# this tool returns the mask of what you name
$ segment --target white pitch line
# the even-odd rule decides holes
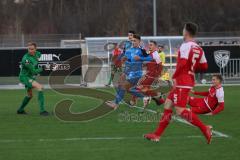
[[[212,130],[212,133],[220,137],[229,138],[229,136],[221,132],[214,130]],[[179,122],[192,126],[194,126],[192,124],[183,119],[179,118],[175,116],[174,115],[174,119]]]
[[[127,103],[124,101],[122,101],[122,103],[128,105],[131,109],[131,107],[133,108],[144,109],[145,111],[149,111],[148,112],[156,114],[158,112],[150,109],[145,108],[147,109],[145,109],[142,107],[135,106],[131,106]],[[217,136],[227,138],[231,137],[230,136],[221,132],[215,130],[211,130],[213,131],[211,132]],[[192,124],[183,119],[179,118],[175,116],[173,116],[173,120],[174,119],[179,122],[192,126],[193,126]],[[109,93],[111,93],[110,91]]]
[[[220,137],[229,138],[230,136],[221,132],[214,130],[212,130],[212,133],[216,135],[218,137]],[[188,125],[193,126],[193,125],[185,120],[175,116],[173,116],[173,119],[181,123],[187,124]],[[128,105],[128,106],[133,108],[144,109],[144,110],[152,113],[156,113],[158,112],[150,109],[145,109],[142,107],[135,106],[131,106],[125,102],[123,103],[127,105]]]
[[[111,140],[139,140],[144,138],[142,137],[76,137],[74,138],[68,138],[50,139],[24,139],[0,139],[0,143],[18,143],[35,142],[49,142],[72,141],[94,141]],[[161,137],[161,139],[180,139],[187,138],[185,139],[198,138],[202,138],[202,136],[198,135],[192,135],[190,136],[176,137],[170,136],[172,137],[167,136],[169,137],[163,136],[165,137]],[[218,136],[214,136],[213,137],[218,138],[222,138],[224,137]]]
[[[217,135],[221,136],[219,137],[230,138],[230,136],[221,132],[214,130],[211,132],[216,135]]]

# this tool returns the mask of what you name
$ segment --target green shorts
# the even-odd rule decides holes
[[[36,79],[25,76],[20,76],[19,78],[20,82],[24,84],[26,89],[32,89],[33,88],[32,85],[33,81],[36,81],[34,80]]]
[[[122,72],[122,68],[120,67],[118,67],[114,65],[112,65],[111,68],[111,72],[114,73],[118,72]]]

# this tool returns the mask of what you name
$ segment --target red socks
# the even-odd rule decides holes
[[[181,114],[182,119],[183,118],[195,126],[197,126],[203,133],[204,135],[206,131],[206,127],[201,121],[198,117],[197,115],[192,112],[185,109]]]
[[[192,113],[192,112],[185,109],[181,114],[182,119],[183,118],[195,126],[196,126],[201,130],[204,135],[206,134],[206,127],[201,121],[196,114]],[[171,119],[172,114],[172,110],[170,109],[165,109],[162,117],[159,123],[159,125],[155,132],[155,133],[157,136],[161,136],[165,129],[168,125]]]
[[[206,127],[197,116],[196,114],[192,113],[192,112],[185,109],[181,114],[182,119],[183,118],[195,126],[197,126],[203,133],[205,136],[206,128]],[[162,117],[159,123],[159,127],[156,129],[155,133],[157,136],[161,136],[165,129],[168,125],[171,120],[172,112],[172,110],[170,109],[165,109]]]
[[[172,109],[165,109],[162,117],[159,123],[159,125],[155,132],[155,133],[157,136],[161,136],[165,129],[168,125],[171,120],[172,113]]]

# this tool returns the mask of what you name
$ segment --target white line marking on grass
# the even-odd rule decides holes
[[[215,130],[211,130],[213,131],[211,132],[217,136],[227,138],[229,138],[229,136],[225,134]],[[175,116],[172,118],[179,122],[189,125],[194,126],[192,124],[183,119],[179,118]]]
[[[216,135],[214,136],[220,137],[227,138],[231,137],[230,136],[221,132],[214,130],[212,130],[212,133]],[[150,109],[145,109],[142,107],[135,106],[131,106],[125,102],[123,103],[127,105],[130,107],[144,110],[149,112],[157,114],[156,113],[158,112]],[[171,118],[181,123],[187,124],[188,125],[193,126],[193,125],[185,120],[180,118],[176,116],[174,116]]]
[[[67,141],[71,141],[80,140],[84,141],[89,140],[120,140],[127,139],[127,137],[86,137],[84,138],[67,138],[62,140]],[[138,137],[129,137],[129,139],[133,138],[131,139],[135,139]]]
[[[144,138],[142,137],[138,136],[140,137],[84,137],[68,138],[50,139],[17,139],[13,139],[9,140],[5,139],[0,139],[0,143],[18,143],[35,142],[53,142],[70,141],[94,141],[111,140],[139,140]],[[199,138],[203,138],[203,136],[199,135],[192,135],[190,136],[177,137],[169,136],[164,136],[160,138],[163,139],[181,139],[185,138],[186,139]],[[214,136],[212,137],[219,138],[224,138],[221,136]]]
[[[230,136],[221,132],[214,130],[213,129],[212,133],[219,136],[219,137],[230,138]]]
[[[155,114],[159,112],[149,109],[145,108],[145,109],[143,107],[134,106],[130,106],[129,104],[124,101],[121,102],[124,104],[125,104],[131,108],[131,107],[134,108],[143,109],[146,111],[151,112],[149,113],[153,113]],[[218,137],[220,137],[229,138],[230,136],[221,132],[214,130],[212,130],[212,133],[216,135]],[[185,120],[175,116],[173,116],[173,120],[174,119],[179,122],[182,123],[192,126],[193,126],[193,125]],[[112,94],[112,92],[104,90],[102,91],[108,92]],[[101,90],[103,89],[98,89]]]

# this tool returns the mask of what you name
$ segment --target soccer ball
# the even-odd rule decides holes
[[[207,83],[206,79],[202,79],[201,82],[202,84],[206,84]]]

